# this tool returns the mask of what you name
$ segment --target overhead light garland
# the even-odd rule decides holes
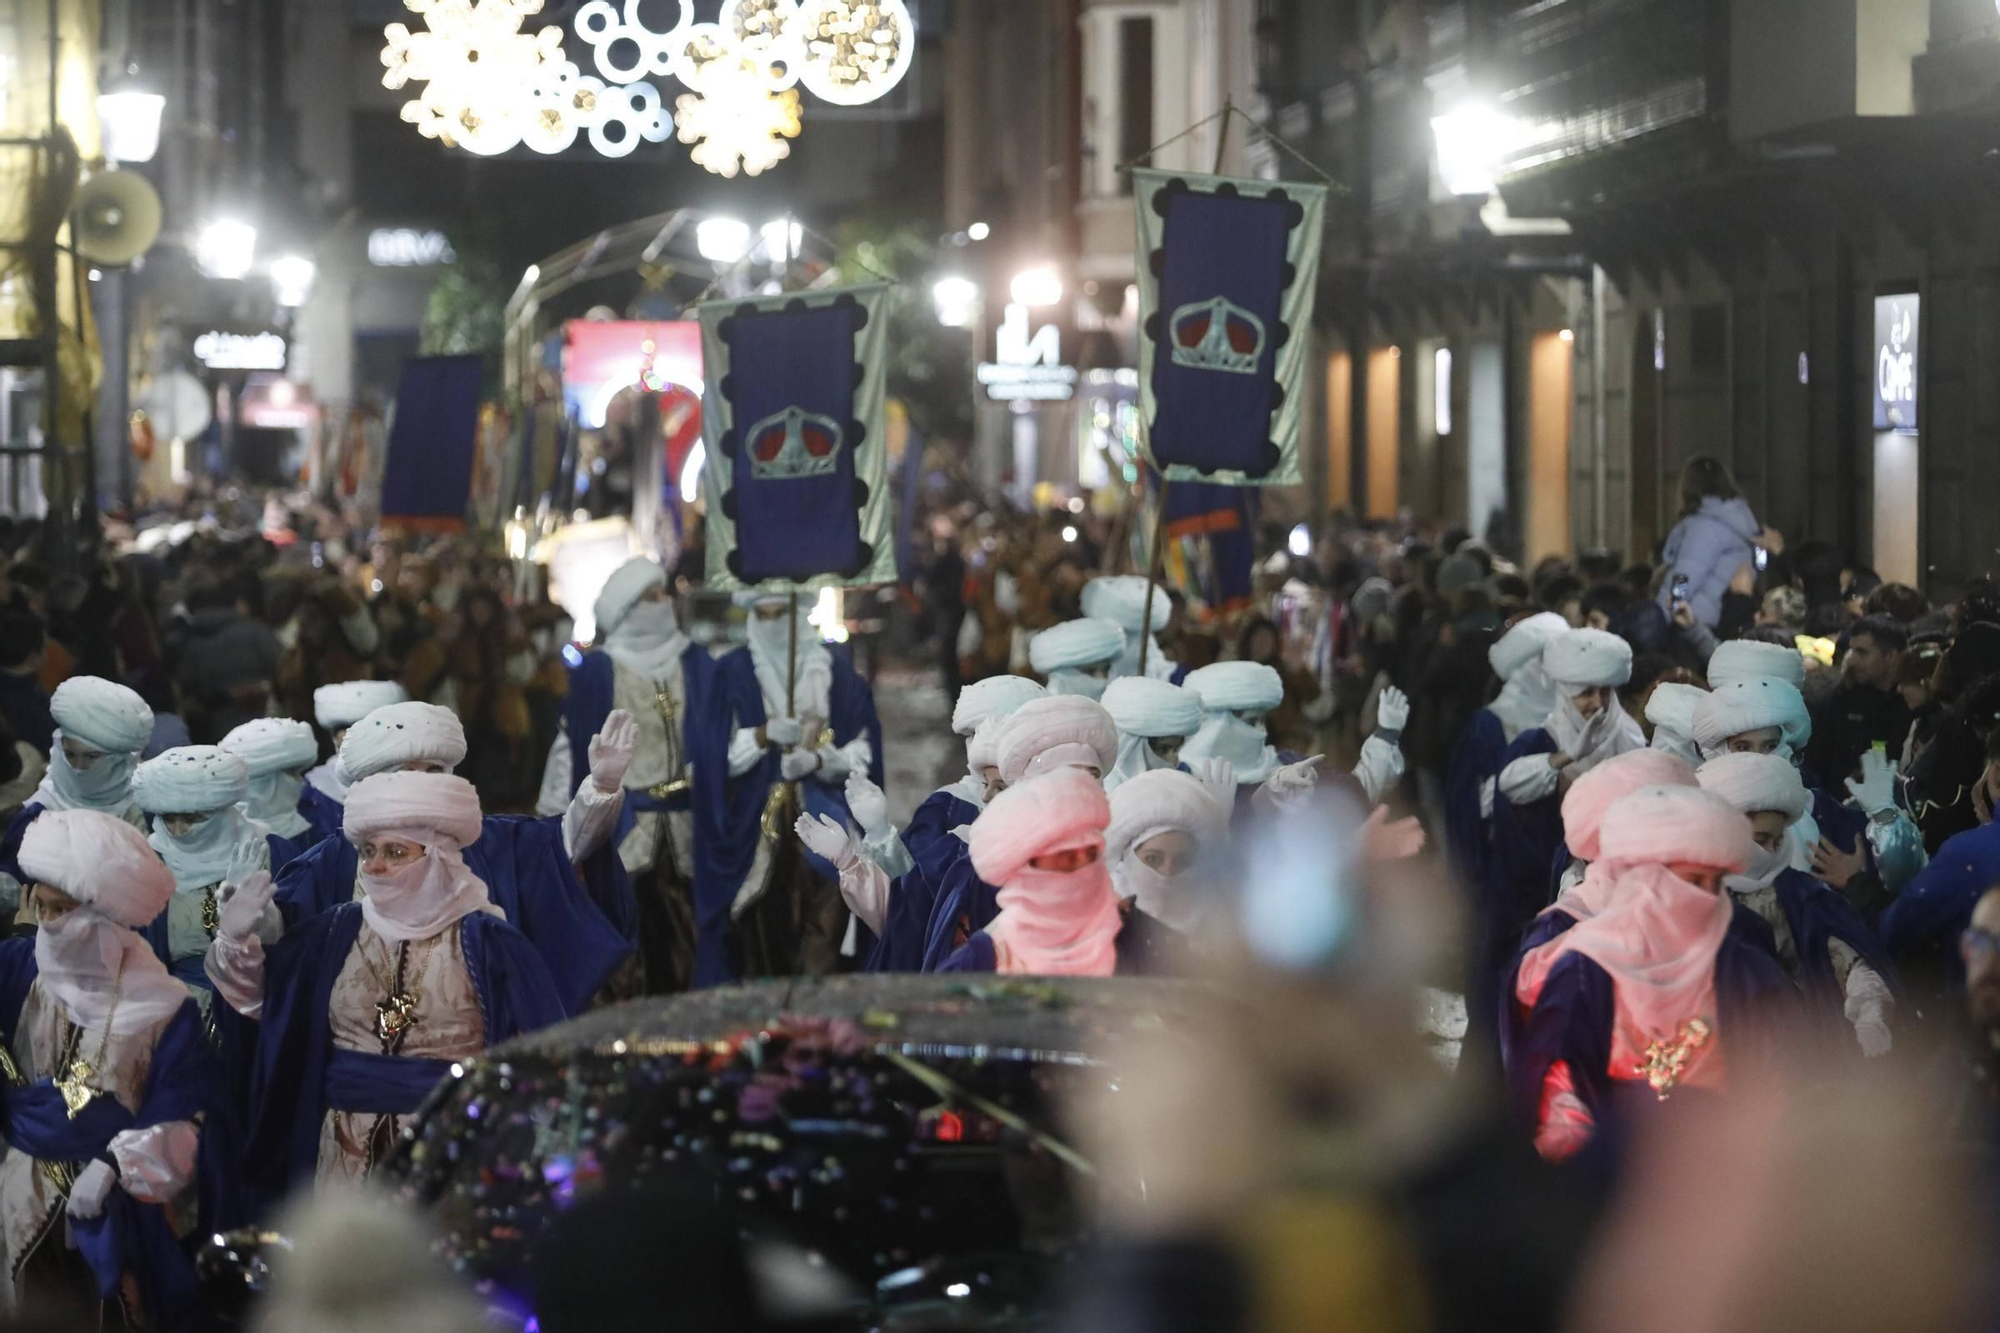
[[[861,106],[887,95],[908,73],[917,32],[904,0],[727,0],[716,23],[694,22],[694,0],[679,0],[677,23],[665,33],[648,28],[640,15],[641,0],[592,0],[576,13],[573,31],[589,52],[590,75],[565,53],[560,25],[522,33],[521,21],[542,11],[544,0],[404,0],[405,7],[428,21],[423,31],[398,23],[386,27],[384,86],[425,85],[402,109],[403,118],[447,145],[490,156],[523,145],[544,155],[563,152],[585,136],[600,155],[625,157],[642,141],[661,142],[677,134],[698,164],[724,177],[760,173],[786,158],[802,127],[799,84],[835,106]],[[675,79],[688,90],[674,98],[670,116],[656,80]]]

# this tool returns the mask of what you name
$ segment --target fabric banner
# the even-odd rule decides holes
[[[700,307],[704,371],[704,480],[709,502],[707,526],[707,582],[710,590],[727,592],[755,586],[803,591],[895,583],[894,505],[887,479],[885,285],[877,285],[710,303]]]
[[[1141,438],[1150,459],[1172,481],[1198,480],[1234,485],[1292,485],[1303,481],[1298,455],[1310,326],[1319,267],[1327,189],[1321,185],[1260,181],[1137,168],[1133,173],[1139,238]]]
[[[456,531],[463,528],[473,475],[484,373],[484,358],[479,355],[415,358],[404,364],[383,469],[380,510],[383,522],[407,528]]]

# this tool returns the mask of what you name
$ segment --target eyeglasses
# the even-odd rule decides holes
[[[2000,934],[1973,927],[1965,930],[1960,938],[1960,949],[1962,957],[1968,964],[2000,954]]]

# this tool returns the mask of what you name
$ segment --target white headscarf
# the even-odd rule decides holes
[[[1194,691],[1162,681],[1134,676],[1112,680],[1101,702],[1120,732],[1118,754],[1112,770],[1104,778],[1106,791],[1114,791],[1128,780],[1146,772],[1171,767],[1154,752],[1152,740],[1191,737],[1198,732],[1204,721],[1202,700]]]
[[[1110,822],[1106,832],[1106,853],[1114,886],[1122,897],[1136,898],[1139,908],[1172,928],[1188,933],[1196,928],[1217,887],[1203,869],[1227,834],[1230,812],[1223,809],[1197,779],[1177,771],[1159,770],[1134,777],[1110,795]],[[1177,877],[1167,878],[1138,859],[1140,846],[1169,830],[1184,832],[1194,840],[1197,864]]]
[[[1283,681],[1273,667],[1239,660],[1214,664],[1190,673],[1184,684],[1202,699],[1205,717],[1202,726],[1181,750],[1182,761],[1190,765],[1213,759],[1225,760],[1233,766],[1239,786],[1261,784],[1280,765],[1277,750],[1269,744],[1262,717],[1283,700]]]
[[[122,817],[132,809],[131,780],[140,753],[151,737],[154,714],[135,691],[99,677],[77,677],[60,684],[51,699],[51,715],[57,725],[49,759],[49,770],[31,799],[49,810],[93,810]],[[74,740],[101,755],[86,772],[72,766],[62,748],[65,737]]]
[[[1173,609],[1166,589],[1154,586],[1151,591],[1152,603],[1149,623],[1146,611],[1149,580],[1139,575],[1100,576],[1085,584],[1081,598],[1081,610],[1086,618],[1107,620],[1118,625],[1125,633],[1125,646],[1111,668],[1110,676],[1113,681],[1138,674],[1142,645],[1146,637],[1160,633],[1168,626]],[[1147,676],[1156,679],[1167,679],[1176,667],[1155,644],[1147,654]]]
[[[470,784],[454,775],[391,771],[370,777],[354,785],[345,807],[343,832],[357,848],[370,838],[389,837],[425,848],[425,856],[385,876],[362,875],[362,912],[370,927],[386,941],[405,942],[431,938],[473,912],[501,913],[491,904],[487,886],[464,864],[462,848],[480,837],[482,821],[479,797]]]
[[[310,823],[297,808],[305,786],[305,773],[318,759],[318,741],[310,725],[291,719],[261,717],[236,728],[224,737],[219,747],[243,760],[249,772],[249,785],[243,808],[245,816],[281,837],[294,838],[310,830]]]
[[[1111,665],[1121,656],[1126,644],[1126,633],[1111,620],[1079,619],[1055,625],[1036,634],[1029,644],[1031,668],[1046,678],[1050,695],[1076,695],[1099,700],[1107,686]],[[1104,670],[1103,678],[1092,673]]]
[[[436,763],[448,770],[456,768],[465,758],[467,744],[462,723],[450,709],[417,700],[378,708],[348,729],[339,752],[339,769],[344,781],[351,783],[413,763]]]
[[[665,571],[648,557],[634,557],[612,573],[594,606],[598,644],[615,662],[651,681],[666,678],[690,643],[681,631],[670,601],[645,602],[640,600],[651,588],[666,587]]]
[[[266,835],[242,815],[238,807],[247,794],[248,772],[245,762],[215,746],[178,747],[138,766],[132,789],[142,809],[156,817],[149,842],[173,873],[178,891],[195,891],[220,882],[238,858],[255,852]],[[181,835],[171,834],[163,817],[168,814],[203,814],[208,816]]]
[[[168,971],[136,929],[150,923],[164,909],[174,890],[174,879],[135,827],[111,816],[85,809],[42,813],[24,833],[18,861],[28,882],[49,885],[82,905],[36,932],[37,984],[56,1000],[70,1021],[92,1034],[108,1029],[120,1038],[145,1031],[173,1016],[188,999],[187,990]]]
[[[783,716],[789,685],[792,708],[790,716],[801,719],[810,717],[825,723],[830,717],[831,658],[816,628],[809,623],[810,598],[798,601],[795,654],[787,651],[793,648],[793,630],[783,615],[768,621],[758,618],[754,609],[789,606],[790,597],[754,593],[737,594],[737,603],[753,610],[747,622],[748,645],[754,670],[769,717]]]

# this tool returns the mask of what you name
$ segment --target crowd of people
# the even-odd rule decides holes
[[[493,1044],[632,997],[833,971],[1219,977],[1239,1012],[1210,1033],[1177,1033],[1111,1103],[1072,1108],[1101,1168],[1147,1180],[1146,1206],[1106,1199],[1111,1250],[1075,1300],[1079,1327],[1289,1328],[1273,1307],[1345,1311],[1330,1327],[1539,1327],[1639,1280],[1586,1268],[1587,1250],[1622,1243],[1603,1202],[1634,1199],[1645,1144],[1716,1116],[1763,1114],[1804,1069],[1862,1087],[1942,1064],[1938,1142],[1984,1152],[2000,1124],[2000,584],[1975,584],[1947,605],[1761,525],[1720,464],[1698,459],[1683,477],[1683,515],[1654,560],[1590,552],[1521,569],[1466,533],[1342,524],[1306,547],[1270,540],[1246,606],[1202,605],[1117,566],[1118,535],[1092,516],[940,518],[922,587],[965,767],[896,824],[872,686],[788,592],[737,593],[740,647],[686,630],[683,576],[639,555],[603,580],[586,646],[535,571],[459,543],[371,542],[323,507],[274,508],[241,537],[191,523],[120,534],[91,574],[54,576],[18,557],[0,582],[0,773],[9,828],[0,856],[18,927],[0,946],[6,1156],[0,1158],[0,1312],[48,1301],[157,1328],[201,1325],[190,1240],[268,1215],[285,1199],[380,1177],[432,1087]],[[1229,1220],[1318,1179],[1299,1150],[1371,1207],[1316,1241],[1376,1259],[1317,1273],[1283,1272],[1282,1243]],[[1463,998],[1448,1059],[1416,1043],[1424,1000]],[[1304,1126],[1350,1131],[1338,1170],[1301,1145]],[[1475,1258],[1485,1217],[1518,1223]],[[0,550],[31,550],[34,532],[0,526]]]

